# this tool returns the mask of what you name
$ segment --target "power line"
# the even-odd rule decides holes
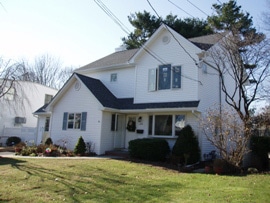
[[[165,23],[164,22],[165,27],[167,30],[172,36],[175,40],[185,52],[194,62],[196,66],[198,65],[196,59],[194,59],[191,55],[179,41],[171,31]],[[159,16],[157,12],[152,5],[149,0],[147,0],[148,3],[153,10],[156,14],[159,18]]]
[[[114,15],[104,3],[100,0],[94,0],[95,2],[106,14],[107,15],[126,33],[129,34],[130,32],[126,26]],[[163,65],[168,64],[168,63],[154,52],[151,50],[145,45],[141,45],[141,49],[142,47],[146,52]],[[190,55],[180,43],[171,31],[167,26],[168,25],[164,24],[166,29],[170,32],[173,37],[179,44],[188,55],[194,60],[196,65],[197,65],[197,63],[195,59]],[[198,82],[202,85],[201,81],[191,78],[182,74],[181,73],[182,77]],[[160,17],[159,16],[150,3],[149,1],[149,4],[156,13],[158,17]]]
[[[187,12],[183,9],[177,5],[173,2],[169,0],[167,1],[169,2],[182,11],[188,15],[194,18],[196,18],[194,16]]]
[[[175,40],[185,52],[194,62],[196,66],[198,66],[197,62],[191,55],[182,45],[179,41],[171,31],[165,23],[164,24],[166,29],[172,36]],[[202,86],[202,82],[198,80],[191,78],[182,74],[181,75],[186,78],[197,82],[201,84]],[[159,15],[152,5],[149,0],[147,0],[148,3],[153,10],[160,19],[160,17]]]
[[[94,0],[97,5],[113,20],[126,34],[129,34],[130,32],[128,28],[114,15],[102,1],[98,0]]]
[[[194,4],[188,0],[187,0],[189,3],[199,10],[207,16],[209,15],[206,13]]]
[[[100,0],[94,0],[97,5],[104,11],[106,15],[114,21],[128,36],[130,32],[128,28],[120,21],[106,5]],[[163,64],[164,62],[162,61],[165,61],[161,58],[147,47],[148,46],[142,45],[141,45],[144,50],[154,58],[159,61],[159,62]]]

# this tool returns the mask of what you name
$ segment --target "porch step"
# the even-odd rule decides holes
[[[105,155],[112,156],[116,156],[126,158],[130,157],[129,156],[129,152],[128,151],[120,150],[109,150],[111,151],[107,151],[106,150]]]

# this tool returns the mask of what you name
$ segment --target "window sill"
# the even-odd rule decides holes
[[[149,135],[150,138],[156,138],[169,139],[177,139],[178,136],[155,136]]]

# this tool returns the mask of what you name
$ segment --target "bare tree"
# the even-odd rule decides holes
[[[243,120],[239,119],[239,115],[231,108],[222,107],[222,113],[220,113],[220,107],[218,106],[212,108],[208,110],[205,116],[201,120],[200,124],[203,131],[210,143],[215,146],[218,151],[220,156],[229,163],[240,168],[245,154],[250,151],[248,145],[249,141],[249,137],[244,135],[244,129]]]
[[[4,97],[14,86],[14,85],[16,82],[16,73],[18,68],[17,64],[12,64],[12,62],[10,61],[6,62],[2,59],[0,59],[0,98]]]
[[[266,2],[268,10],[267,8],[267,11],[266,11],[261,14],[261,20],[264,26],[264,29],[269,32],[270,30],[270,14],[269,10],[270,6],[270,0],[267,0]]]
[[[19,67],[17,77],[19,80],[30,81],[42,84],[43,85],[58,89],[60,89],[62,86],[70,76],[74,70],[74,68],[70,67],[68,67],[62,68],[60,60],[47,54],[48,55],[43,55],[35,58],[35,59],[34,63],[30,63],[26,60],[22,59],[19,63]]]
[[[234,120],[241,126],[242,132],[237,134],[237,139],[232,143],[232,132],[229,128],[236,129],[225,119],[228,119],[227,110],[220,106],[219,111],[215,111],[216,115],[214,120],[221,122],[215,132],[212,132],[213,140],[208,135],[208,140],[219,150],[222,157],[228,161],[234,162],[238,167],[244,156],[248,151],[247,141],[249,140],[252,134],[252,121],[250,111],[251,104],[258,100],[264,99],[270,95],[264,91],[268,84],[268,79],[270,75],[270,40],[262,33],[257,32],[252,23],[252,18],[249,14],[241,11],[241,6],[237,6],[235,0],[231,0],[226,3],[213,5],[216,10],[217,15],[208,18],[209,22],[223,37],[218,44],[208,50],[205,59],[208,63],[217,73],[220,83],[220,90],[225,100],[225,104],[233,110],[237,114],[230,113],[239,119],[239,122]],[[227,148],[231,143],[233,148]],[[219,32],[225,31],[226,35]],[[217,134],[218,139],[214,139]],[[228,157],[228,154],[234,158]],[[209,122],[211,123],[211,118]]]

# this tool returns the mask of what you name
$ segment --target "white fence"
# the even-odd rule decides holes
[[[4,136],[0,136],[0,145],[4,146],[6,145],[6,141],[8,137],[17,136],[15,137],[20,137],[23,142],[27,142],[35,144],[36,142],[36,130],[38,129],[31,127],[23,127],[19,128],[4,128],[3,135]]]

